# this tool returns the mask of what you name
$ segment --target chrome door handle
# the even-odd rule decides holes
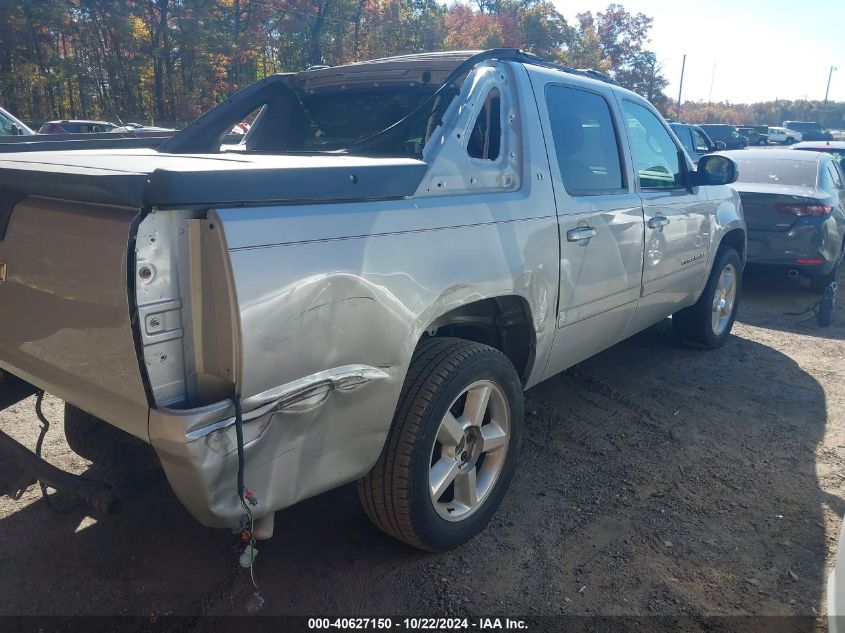
[[[650,218],[648,221],[648,227],[652,229],[660,228],[664,227],[670,223],[670,219],[664,216],[660,215]]]
[[[588,227],[579,227],[568,230],[566,234],[567,241],[572,242],[579,242],[585,240],[589,240],[597,235],[598,231],[596,228],[587,226]]]

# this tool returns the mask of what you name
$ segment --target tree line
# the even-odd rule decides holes
[[[748,104],[684,102],[681,109],[681,119],[691,123],[726,123],[734,125],[763,125],[780,126],[782,122],[789,120],[800,121],[816,121],[832,129],[845,130],[845,102],[826,102],[819,100],[810,101],[804,100],[778,100]],[[675,116],[675,111],[672,109],[671,115]]]
[[[567,65],[603,71],[665,110],[669,102],[662,90],[668,85],[656,56],[647,46],[652,19],[642,13],[632,14],[618,4],[610,4],[604,11],[580,13],[568,21],[549,0],[478,0],[448,4],[435,0],[121,0],[3,0],[0,4],[0,104],[24,120],[38,122],[53,118],[97,118],[181,126],[248,84],[276,72],[301,70],[317,64],[335,65],[358,60],[425,51],[517,47]]]

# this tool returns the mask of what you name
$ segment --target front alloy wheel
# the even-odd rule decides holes
[[[722,270],[717,282],[713,297],[711,322],[714,334],[718,336],[722,334],[731,322],[734,312],[734,304],[736,299],[737,289],[737,270],[733,264],[727,264]]]
[[[697,302],[693,305],[673,314],[672,322],[676,337],[682,342],[696,346],[711,349],[721,346],[727,339],[734,323],[741,294],[741,260],[737,250],[728,246],[721,246],[716,254],[711,272],[704,290]]]

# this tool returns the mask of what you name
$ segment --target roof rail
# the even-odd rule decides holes
[[[468,58],[467,62],[474,59],[474,65],[486,59],[493,58],[501,60],[510,60],[535,65],[597,80],[612,84],[618,84],[615,80],[603,73],[592,69],[578,69],[553,62],[550,61],[531,53],[526,52],[519,49],[501,49],[490,49],[472,57]]]

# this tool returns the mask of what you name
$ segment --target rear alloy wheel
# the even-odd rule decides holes
[[[515,470],[523,425],[523,398],[521,381],[512,363],[500,352],[488,346],[459,339],[437,338],[422,342],[414,354],[385,446],[374,469],[358,483],[359,497],[368,516],[382,530],[400,540],[427,551],[440,551],[457,547],[485,528],[504,497]]]
[[[442,419],[431,451],[429,477],[429,490],[431,501],[440,517],[448,521],[461,521],[481,508],[496,483],[505,463],[510,435],[510,414],[503,391],[493,382],[482,380],[467,387],[454,402]]]
[[[673,328],[677,337],[683,342],[712,350],[722,345],[728,337],[734,323],[741,292],[741,261],[736,250],[730,247],[722,247],[718,252],[707,284],[700,298],[695,304],[676,313],[672,316]]]

